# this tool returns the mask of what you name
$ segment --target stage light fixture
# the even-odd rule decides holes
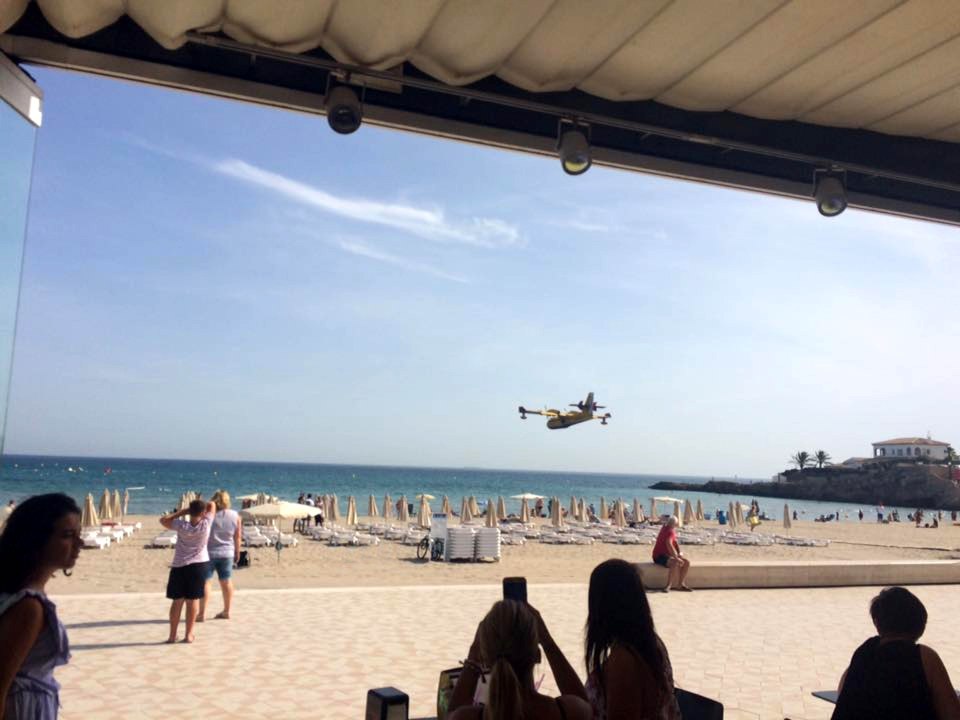
[[[350,134],[356,131],[362,123],[363,109],[362,104],[354,90],[344,85],[337,85],[328,91],[325,102],[328,124],[338,134]]]
[[[591,167],[592,162],[590,145],[585,132],[576,126],[569,125],[565,127],[561,126],[558,142],[558,154],[564,171],[570,175],[581,175]]]
[[[842,213],[847,208],[847,200],[844,175],[840,173],[821,171],[816,171],[815,176],[815,188],[814,195],[819,213],[826,217],[834,217]]]

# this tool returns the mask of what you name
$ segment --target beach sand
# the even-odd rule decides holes
[[[586,583],[594,566],[614,556],[631,561],[650,561],[651,545],[620,545],[597,543],[587,546],[543,545],[533,539],[523,546],[503,546],[501,560],[463,563],[421,562],[416,559],[416,548],[387,540],[375,547],[333,547],[300,535],[300,545],[277,552],[272,548],[250,548],[251,566],[235,573],[237,588],[242,589],[491,584],[506,576],[525,576],[530,583]],[[789,534],[795,537],[830,539],[830,546],[820,548],[777,545],[766,547],[728,545],[688,546],[683,550],[692,562],[734,560],[793,560],[960,559],[960,526],[945,525],[937,529],[917,529],[910,523],[882,525],[864,520],[834,523],[795,522]],[[150,549],[143,546],[162,530],[156,517],[130,516],[128,522],[141,521],[144,528],[131,537],[104,550],[84,550],[72,577],[55,577],[50,586],[51,593],[163,592],[173,549]],[[786,534],[781,523],[763,523],[756,533]]]

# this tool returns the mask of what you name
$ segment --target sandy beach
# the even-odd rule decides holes
[[[587,583],[591,569],[611,556],[633,561],[650,561],[651,546],[596,543],[588,546],[558,546],[529,541],[523,546],[503,546],[501,561],[444,563],[417,561],[415,547],[388,540],[375,547],[333,547],[300,535],[300,545],[284,549],[279,556],[274,548],[250,548],[251,566],[234,573],[238,590],[249,589],[491,584],[506,576],[525,576],[530,583]],[[684,548],[692,562],[734,560],[831,560],[960,559],[960,526],[945,525],[937,529],[915,528],[911,522],[882,525],[866,521],[823,523],[796,521],[789,533],[793,537],[830,539],[829,547],[711,545]],[[72,578],[56,577],[52,582],[51,593],[163,592],[173,550],[143,547],[162,530],[156,517],[130,516],[128,522],[141,521],[144,527],[133,536],[102,550],[83,551]],[[757,528],[756,533],[786,534],[781,523],[768,522]]]

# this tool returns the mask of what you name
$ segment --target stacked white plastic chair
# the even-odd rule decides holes
[[[474,557],[478,559],[489,558],[500,560],[501,555],[500,549],[501,541],[501,533],[499,528],[481,527],[477,529],[475,540],[475,548]]]
[[[472,560],[475,556],[475,545],[474,534],[476,529],[471,527],[457,526],[448,527],[446,544],[445,549],[447,560]]]

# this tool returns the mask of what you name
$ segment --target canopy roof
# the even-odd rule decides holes
[[[942,0],[881,0],[841,4],[803,0],[592,0],[489,0],[349,1],[149,0],[10,0],[0,6],[0,48],[18,60],[92,71],[320,113],[330,73],[364,87],[365,120],[540,153],[554,153],[559,118],[588,123],[596,162],[801,197],[811,195],[814,169],[835,166],[845,171],[851,205],[960,223],[960,16],[953,2]]]

